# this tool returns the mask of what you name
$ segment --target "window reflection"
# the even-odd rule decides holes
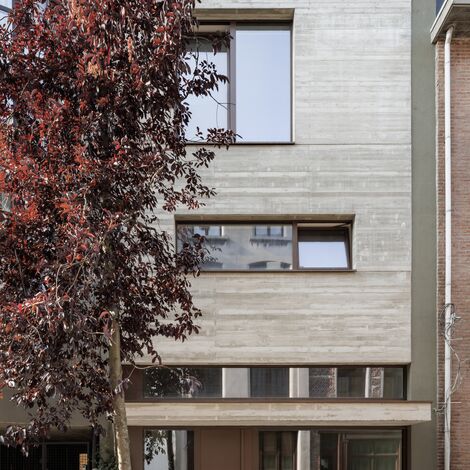
[[[206,262],[200,267],[205,270],[220,269],[231,270],[252,270],[256,271],[277,270],[292,270],[292,226],[279,224],[271,225],[227,224],[218,226],[211,224],[206,225],[184,224],[179,224],[177,231],[177,242],[180,249],[185,242],[191,243],[191,238],[195,235],[206,236],[206,242],[205,247],[208,251]]]
[[[192,431],[176,430],[153,430],[145,432],[144,443],[144,470],[194,470],[194,440]]]
[[[310,470],[402,470],[402,431],[350,431],[342,433],[334,432],[321,432],[313,430],[310,433],[310,452],[311,459]]]
[[[218,367],[190,368],[164,368],[146,369],[144,376],[144,397],[149,398],[218,398],[222,397],[222,369]]]
[[[241,137],[241,142],[289,142],[291,138],[291,37],[290,26],[286,25],[270,26],[237,26],[236,37],[236,131]]]
[[[349,268],[348,245],[348,234],[347,230],[328,230],[305,228],[299,227],[298,234],[298,244],[299,268]]]
[[[251,368],[250,373],[250,396],[255,397],[289,397],[289,368],[272,367],[266,368],[258,367],[256,368]]]
[[[219,81],[217,88],[211,91],[209,96],[201,96],[189,95],[186,101],[191,112],[191,118],[186,130],[186,137],[190,140],[202,140],[197,135],[197,127],[203,134],[203,141],[209,128],[228,128],[228,83]],[[192,74],[200,74],[200,70],[213,64],[218,74],[227,76],[228,72],[228,52],[226,47],[222,46],[215,54],[213,48],[212,41],[208,38],[201,36],[190,44],[190,48],[191,52],[188,56],[187,62],[190,67]]]
[[[260,470],[294,470],[296,467],[296,457],[297,435],[297,431],[265,431],[259,433],[260,461]]]
[[[337,368],[333,367],[325,367],[321,368],[309,368],[309,396],[313,398],[365,398],[404,399],[404,369],[401,367],[341,367]]]

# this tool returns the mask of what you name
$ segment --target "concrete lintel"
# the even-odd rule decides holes
[[[199,21],[255,21],[259,20],[264,21],[289,21],[293,19],[294,13],[294,8],[196,8],[195,14]]]
[[[190,402],[126,403],[128,426],[175,427],[235,426],[239,427],[252,426],[273,426],[277,427],[290,426],[299,428],[325,426],[405,426],[431,421],[431,403],[406,401],[347,403],[299,401],[271,402],[244,402],[228,401],[226,402],[202,403]]]

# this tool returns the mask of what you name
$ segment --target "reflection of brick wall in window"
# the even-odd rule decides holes
[[[317,431],[310,431],[310,468],[315,470],[320,468],[320,433]]]
[[[383,368],[371,368],[370,371],[370,398],[383,398],[384,381],[383,380],[384,372]]]
[[[309,368],[309,397],[328,398],[335,398],[337,394],[336,383],[336,368],[321,368]]]

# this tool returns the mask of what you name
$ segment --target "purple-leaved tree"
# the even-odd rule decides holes
[[[0,192],[5,200],[0,222],[0,388],[14,388],[13,402],[29,411],[32,419],[26,427],[11,425],[4,435],[5,442],[26,447],[45,437],[52,428],[66,430],[73,412],[78,412],[97,427],[103,414],[113,419],[119,468],[131,469],[123,389],[121,361],[130,361],[145,353],[160,361],[151,338],[162,336],[182,340],[198,330],[195,320],[201,312],[193,305],[188,279],[198,273],[198,266],[205,253],[199,241],[176,254],[170,235],[158,229],[156,213],[160,210],[173,211],[179,206],[195,209],[215,192],[201,181],[200,172],[214,157],[214,148],[228,146],[234,139],[232,132],[214,128],[199,136],[206,146],[188,147],[184,134],[191,116],[187,96],[206,96],[225,80],[207,60],[188,61],[191,39],[195,36],[194,0],[48,0],[47,5],[37,0],[18,0],[7,28],[0,31]]]

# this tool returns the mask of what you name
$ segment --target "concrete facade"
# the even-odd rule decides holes
[[[205,273],[193,283],[194,297],[204,312],[201,334],[182,345],[160,341],[158,345],[165,361],[170,364],[371,364],[409,364],[411,358],[411,1],[347,1],[229,2],[208,0],[204,5],[205,10],[229,7],[247,19],[250,9],[293,8],[293,47],[294,145],[235,145],[227,152],[220,152],[211,168],[204,173],[204,180],[217,190],[217,196],[196,213],[179,212],[176,217],[199,217],[206,220],[233,218],[258,220],[299,218],[317,221],[326,217],[354,216],[353,273]],[[166,217],[161,225],[173,231],[174,219]]]
[[[234,384],[247,393],[243,366],[290,365],[290,397],[302,397],[303,383],[295,366],[340,365],[408,365],[408,400],[427,400],[427,418],[403,425],[409,429],[407,469],[435,469],[435,429],[429,403],[435,399],[435,265],[434,76],[434,56],[428,33],[435,11],[434,3],[422,0],[385,2],[309,1],[270,2],[266,1],[227,2],[210,0],[203,4],[201,20],[269,20],[292,17],[293,39],[293,106],[294,140],[292,145],[234,145],[229,152],[221,152],[203,179],[217,190],[217,196],[196,213],[181,211],[174,218],[162,214],[161,225],[173,233],[175,222],[272,221],[354,219],[352,244],[353,268],[350,272],[205,272],[192,283],[196,302],[202,308],[201,333],[182,345],[157,340],[164,362],[173,365],[237,367],[224,369],[224,384]],[[280,426],[283,420],[283,406],[266,405],[265,420],[260,406],[244,402],[231,404],[129,403],[136,436],[141,436],[142,426],[167,427],[177,414],[179,427],[208,425],[245,426],[244,420],[259,414],[251,425]],[[325,425],[334,427],[347,425],[330,409],[330,424],[308,417],[315,407],[312,402],[297,416],[289,410],[289,425],[301,427],[302,417],[306,426]],[[308,451],[299,434],[298,470],[307,470]],[[344,413],[354,420],[357,409],[344,403]],[[358,426],[380,426],[371,416]]]

